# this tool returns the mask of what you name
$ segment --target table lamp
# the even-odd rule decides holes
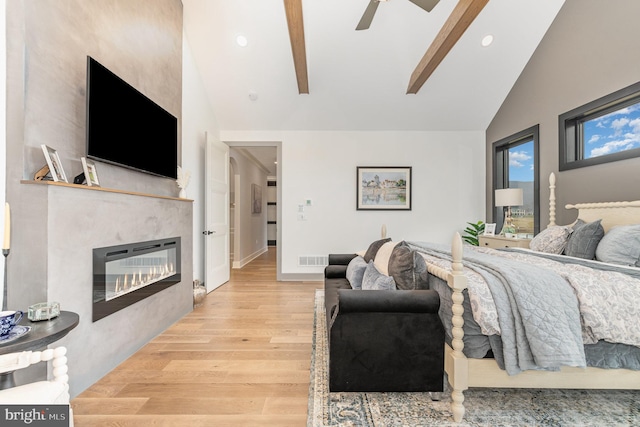
[[[499,189],[495,190],[495,203],[496,207],[507,207],[507,210],[502,230],[499,235],[503,235],[506,233],[515,233],[515,228],[512,222],[511,213],[511,206],[523,206],[523,188],[506,188],[504,189]]]

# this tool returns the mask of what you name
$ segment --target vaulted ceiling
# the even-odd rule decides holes
[[[441,0],[429,13],[407,0],[390,0],[379,4],[370,27],[360,31],[354,30],[371,0],[183,0],[185,33],[221,130],[485,130],[564,2],[560,0],[461,0]],[[457,29],[470,18],[461,14],[463,4],[476,9],[467,29]],[[495,42],[484,48],[480,40],[491,34]],[[242,48],[235,42],[238,35],[246,36],[247,46]]]

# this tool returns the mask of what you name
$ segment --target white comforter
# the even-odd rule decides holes
[[[568,264],[537,256],[530,250],[505,251],[465,245],[464,251],[473,250],[497,256],[508,258],[553,270],[567,280],[573,289],[579,301],[583,339],[585,344],[593,344],[601,339],[612,343],[622,343],[640,347],[640,279],[615,271],[604,271],[577,264]],[[465,267],[465,274],[468,280],[468,292],[474,318],[485,335],[500,335],[500,329],[496,307],[489,289],[481,275]],[[450,261],[421,253],[426,262],[450,269]]]

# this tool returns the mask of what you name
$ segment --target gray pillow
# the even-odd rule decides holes
[[[349,263],[346,270],[346,279],[350,282],[352,289],[361,289],[364,274],[367,264],[362,256],[355,256]]]
[[[599,261],[628,266],[633,266],[640,267],[640,223],[633,225],[617,226],[610,229],[604,236],[598,245],[596,252],[596,259]]]
[[[373,262],[374,261],[370,261],[367,266],[364,273],[362,284],[362,290],[396,290],[396,285],[393,277],[382,274],[377,270]]]
[[[409,246],[406,242],[402,241],[395,246],[391,254],[389,261],[389,275],[393,277],[397,288],[403,290],[424,289],[428,289],[428,276],[426,263],[423,257],[415,251],[411,250]]]
[[[375,258],[375,256],[382,245],[387,242],[391,241],[391,238],[384,238],[386,239],[382,239],[372,242],[374,243],[371,243],[366,252],[363,258],[368,263]]]
[[[587,259],[594,259],[597,246],[604,235],[604,230],[601,224],[601,220],[596,220],[596,221],[581,224],[577,223],[573,226],[574,230],[569,237],[565,251],[565,255]]]

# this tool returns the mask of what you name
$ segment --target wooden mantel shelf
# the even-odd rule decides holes
[[[108,188],[83,185],[60,182],[49,181],[20,180],[21,184],[49,185],[54,186],[67,187],[71,188],[95,191],[99,191],[131,195],[163,199],[173,200],[185,202],[193,202],[193,199],[185,199],[176,197],[156,195],[147,193],[135,192]]]

